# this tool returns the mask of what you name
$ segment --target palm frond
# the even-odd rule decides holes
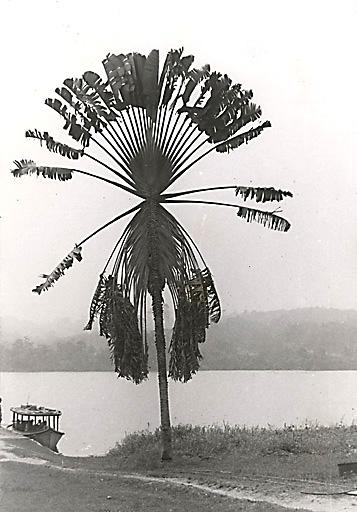
[[[99,78],[95,80],[94,73],[90,74],[89,72],[85,73],[87,80],[80,78],[75,79],[71,78],[65,79],[63,83],[75,96],[80,103],[84,106],[84,111],[87,117],[90,121],[91,127],[95,127],[96,131],[100,131],[102,127],[106,125],[106,122],[114,120],[116,117],[115,113],[110,108],[110,94],[105,94],[101,85]],[[56,89],[56,92],[64,98],[68,98],[69,93],[67,89],[63,87],[60,89]],[[74,108],[80,108],[79,102]],[[92,79],[92,83],[90,83],[90,79]]]
[[[182,280],[180,286],[177,307],[175,311],[175,321],[169,350],[170,354],[169,369],[169,376],[175,380],[180,380],[187,382],[198,371],[202,357],[198,345],[206,341],[206,330],[209,326],[209,320],[216,323],[220,320],[221,313],[220,302],[213,281],[211,274],[208,268],[201,270],[198,268],[192,270],[192,277],[186,281]]]
[[[238,210],[237,216],[242,218],[249,222],[256,222],[263,225],[268,228],[276,231],[280,231],[287,232],[290,228],[290,223],[285,219],[277,215],[273,212],[268,212],[241,206]]]
[[[47,99],[45,103],[57,112],[65,121],[64,129],[86,148],[92,140],[125,172],[127,183],[131,178],[131,162],[142,160],[142,152],[148,144],[150,135],[162,152],[166,167],[173,176],[165,181],[166,188],[201,159],[205,157],[214,149],[219,152],[227,152],[256,137],[271,123],[267,122],[252,127],[245,133],[239,132],[247,124],[253,124],[261,117],[261,108],[252,102],[253,91],[243,89],[241,84],[234,84],[228,76],[211,70],[208,64],[201,69],[192,68],[194,56],[183,54],[183,47],[168,53],[159,79],[159,50],[153,50],[146,56],[138,53],[118,54],[108,54],[103,63],[106,75],[106,82],[96,73],[87,70],[81,78],[64,80],[62,87],[55,89],[60,99]],[[45,135],[47,148],[70,158],[82,156],[80,151],[55,141],[45,132],[39,140]],[[149,161],[146,181],[156,182],[156,178],[148,175],[157,173],[157,164]],[[101,144],[94,135],[98,132],[105,139],[106,145]],[[157,190],[148,190],[147,194],[160,193],[164,190],[161,185]],[[145,158],[155,156],[146,151]]]
[[[216,151],[220,153],[228,152],[233,149],[235,149],[241,145],[248,142],[254,138],[260,135],[265,128],[271,127],[271,123],[269,121],[265,121],[265,122],[258,126],[236,136],[231,138],[220,144],[215,147]]]
[[[147,377],[148,373],[148,357],[145,344],[142,340],[135,308],[127,297],[124,296],[120,286],[116,284],[111,275],[105,281],[105,289],[101,296],[99,311],[100,335],[106,337],[110,351],[115,370],[119,376],[131,380],[137,384]]]
[[[126,233],[119,248],[113,275],[116,276],[123,289],[123,293],[129,296],[132,295],[135,304],[139,304],[139,295],[142,290],[149,290],[150,284],[149,280],[150,276],[151,254],[153,250],[152,244],[155,243],[160,249],[159,259],[156,263],[157,273],[162,283],[168,282],[175,286],[174,272],[178,272],[181,267],[181,234],[171,222],[163,207],[157,206],[152,210],[153,206],[144,202],[141,208],[129,223]]]
[[[108,80],[109,85],[116,101],[115,105],[115,109],[119,111],[123,110],[130,104],[131,96],[131,92],[134,90],[135,86],[130,63],[127,55],[119,54],[120,55],[108,54],[106,58],[103,60],[103,64]]]
[[[170,354],[169,367],[169,376],[174,380],[179,380],[185,382],[189,381],[198,370],[200,365],[199,363],[202,357],[198,344],[205,340],[205,333],[207,325],[205,311],[203,305],[198,303],[194,299],[190,301],[184,294],[179,300],[175,313],[175,321],[169,350]]]
[[[90,87],[85,83],[83,79],[66,78],[64,82],[65,87],[57,88],[54,90],[60,97],[69,103],[69,104],[74,110],[82,126],[89,133],[92,131],[101,133],[106,124],[104,116],[105,109],[101,110],[101,104],[95,97],[97,93],[93,90],[92,95],[89,91]]]
[[[208,268],[205,268],[200,272],[204,287],[207,291],[207,297],[209,312],[209,317],[212,322],[218,323],[221,317],[221,309],[220,302],[214,283],[211,273]]]
[[[40,275],[46,280],[44,282],[34,288],[32,291],[40,295],[43,291],[47,291],[51,287],[52,287],[57,280],[63,275],[66,269],[72,267],[74,260],[81,261],[82,259],[81,252],[82,248],[76,245],[73,250],[63,259],[49,275],[45,274]]]
[[[57,153],[70,159],[77,159],[83,156],[85,150],[81,149],[76,149],[67,145],[54,140],[53,137],[48,134],[48,132],[41,132],[36,129],[34,130],[27,130],[24,137],[38,139],[41,143],[45,142],[46,146],[49,151]]]
[[[254,200],[257,202],[278,201],[282,201],[286,197],[293,197],[293,194],[289,191],[278,190],[272,187],[261,187],[237,186],[235,191],[236,195],[241,197],[244,201],[249,200]]]
[[[118,247],[111,274],[120,287],[123,296],[131,300],[137,312],[140,327],[145,325],[146,297],[152,290],[152,254],[157,253],[155,261],[155,275],[163,288],[166,283],[169,288],[175,308],[177,306],[180,293],[180,283],[193,281],[197,277],[193,269],[199,269],[198,259],[199,255],[194,244],[189,238],[174,217],[165,209],[159,205],[151,205],[145,202],[138,206],[139,210],[126,227],[120,241],[115,245]],[[210,296],[214,294],[213,289],[209,282],[209,278],[204,272],[201,278]],[[207,314],[213,313],[212,320],[216,321],[213,304],[210,306],[211,297],[207,302]],[[143,336],[146,334],[142,328],[141,332]]]
[[[84,330],[91,330],[93,325],[94,320],[99,313],[103,305],[103,301],[105,297],[106,289],[106,285],[107,279],[104,274],[101,274],[94,294],[91,302],[89,318],[88,322],[84,328]]]
[[[143,92],[145,99],[145,103],[147,111],[148,116],[155,122],[159,98],[158,83],[159,58],[159,54],[158,50],[152,50],[146,59],[145,65],[144,65],[142,82]]]
[[[127,54],[127,57],[131,72],[134,86],[131,88],[130,103],[132,106],[144,108],[146,104],[143,90],[144,70],[147,58],[143,55],[139,53],[136,52]]]
[[[246,125],[255,121],[261,117],[262,112],[261,107],[254,104],[255,103],[250,103],[241,107],[239,112],[239,114],[235,102],[231,105],[226,105],[222,104],[222,111],[208,127],[205,132],[210,136],[210,142],[216,143],[221,142],[231,137]]]
[[[93,88],[111,113],[113,108],[115,107],[115,100],[113,95],[111,91],[107,89],[107,84],[104,83],[98,74],[91,71],[88,71],[83,74],[83,78],[87,84]]]
[[[54,110],[65,120],[65,124],[63,128],[68,131],[69,135],[75,140],[82,143],[83,147],[87,147],[91,136],[89,131],[77,117],[77,116],[69,111],[66,105],[63,105],[61,101],[57,99],[48,98],[45,100],[45,104]]]
[[[60,181],[64,181],[68,180],[72,178],[72,174],[76,169],[72,169],[57,167],[39,166],[32,160],[23,159],[19,161],[15,160],[14,163],[17,167],[11,171],[14,177],[21,177],[25,175],[35,174],[38,176],[43,176],[44,178],[57,179]]]
[[[162,91],[161,106],[167,106],[171,99],[174,93],[180,73],[179,69],[180,65],[179,66],[183,51],[183,47],[176,50],[172,49],[168,52],[165,62],[164,67],[161,74],[159,83],[160,87],[160,94]]]
[[[182,96],[183,103],[186,105],[190,99],[193,92],[198,84],[205,79],[209,77],[210,70],[210,66],[207,64],[200,69],[195,69],[191,70],[188,74],[188,80],[184,92]]]

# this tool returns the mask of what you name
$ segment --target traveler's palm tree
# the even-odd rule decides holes
[[[235,208],[237,216],[249,222],[258,222],[274,230],[288,231],[289,223],[275,212],[245,206],[248,199],[260,202],[279,201],[292,193],[274,189],[227,185],[168,193],[169,188],[198,162],[213,152],[226,153],[258,136],[270,125],[269,121],[261,122],[261,108],[252,102],[253,93],[232,82],[226,75],[211,71],[208,64],[200,69],[193,68],[193,56],[184,56],[181,49],[169,51],[160,72],[158,50],[153,50],[147,57],[137,53],[110,55],[103,61],[106,77],[104,82],[97,73],[87,71],[78,79],[66,79],[56,93],[58,97],[44,102],[64,119],[64,128],[77,143],[76,148],[57,141],[47,132],[32,130],[26,131],[26,137],[37,139],[51,151],[73,160],[86,159],[112,174],[112,179],[70,167],[39,166],[31,160],[15,161],[14,176],[34,174],[63,181],[70,179],[77,173],[101,180],[138,198],[138,205],[121,213],[81,241],[50,274],[41,276],[45,280],[32,291],[39,294],[48,289],[76,260],[80,261],[82,247],[93,236],[120,219],[134,214],[118,239],[102,272],[91,303],[87,329],[91,329],[94,321],[98,316],[100,333],[107,338],[115,370],[120,376],[138,383],[148,376],[148,350],[146,336],[146,305],[150,294],[154,322],[159,384],[163,459],[171,459],[171,433],[169,409],[167,375],[177,380],[188,381],[198,369],[201,357],[199,345],[204,342],[209,322],[218,322],[221,314],[220,305],[211,274],[192,238],[168,208],[171,204],[197,203]],[[174,305],[175,320],[169,348],[169,367],[167,371],[163,313],[163,292],[167,285]],[[229,189],[245,204],[190,199],[192,193]]]

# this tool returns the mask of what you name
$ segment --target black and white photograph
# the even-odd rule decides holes
[[[0,511],[13,512],[352,512],[357,506],[357,0],[239,0],[223,2],[144,0],[131,3],[118,0],[2,0],[0,7],[1,30],[0,275]]]

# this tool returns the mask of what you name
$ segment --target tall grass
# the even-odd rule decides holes
[[[300,426],[288,425],[280,429],[269,426],[265,428],[258,427],[232,426],[224,423],[221,427],[216,425],[206,426],[178,425],[172,428],[174,452],[177,456],[207,458],[218,457],[234,453],[249,455],[296,454],[316,454],[321,455],[337,453],[348,455],[357,452],[357,425],[348,426],[341,424],[331,427],[309,424]],[[123,459],[130,459],[135,458],[138,464],[145,467],[152,464],[153,459],[159,459],[160,447],[160,432],[158,428],[155,432],[145,431],[130,434],[120,443],[110,450],[109,455]]]

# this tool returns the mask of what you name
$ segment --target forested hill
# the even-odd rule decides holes
[[[227,318],[218,325],[210,327],[210,341],[205,352],[205,358],[202,364],[203,368],[230,369],[292,369],[315,370],[340,369],[357,369],[357,311],[313,308],[286,311],[254,312],[241,314],[234,317]]]
[[[202,369],[264,369],[343,370],[348,369],[357,370],[357,311],[316,308],[285,311],[257,312],[244,313],[230,317],[224,317],[218,325],[213,325],[209,328],[207,341],[201,348],[204,358],[201,365]],[[43,342],[45,333],[40,337],[25,330],[20,338],[17,331],[16,337],[6,334],[6,339],[0,339],[0,371],[100,371],[111,370],[111,366],[106,341],[95,333],[81,332],[76,335],[62,337],[57,331],[57,338]],[[153,342],[150,335],[151,355],[151,369],[155,369]]]

